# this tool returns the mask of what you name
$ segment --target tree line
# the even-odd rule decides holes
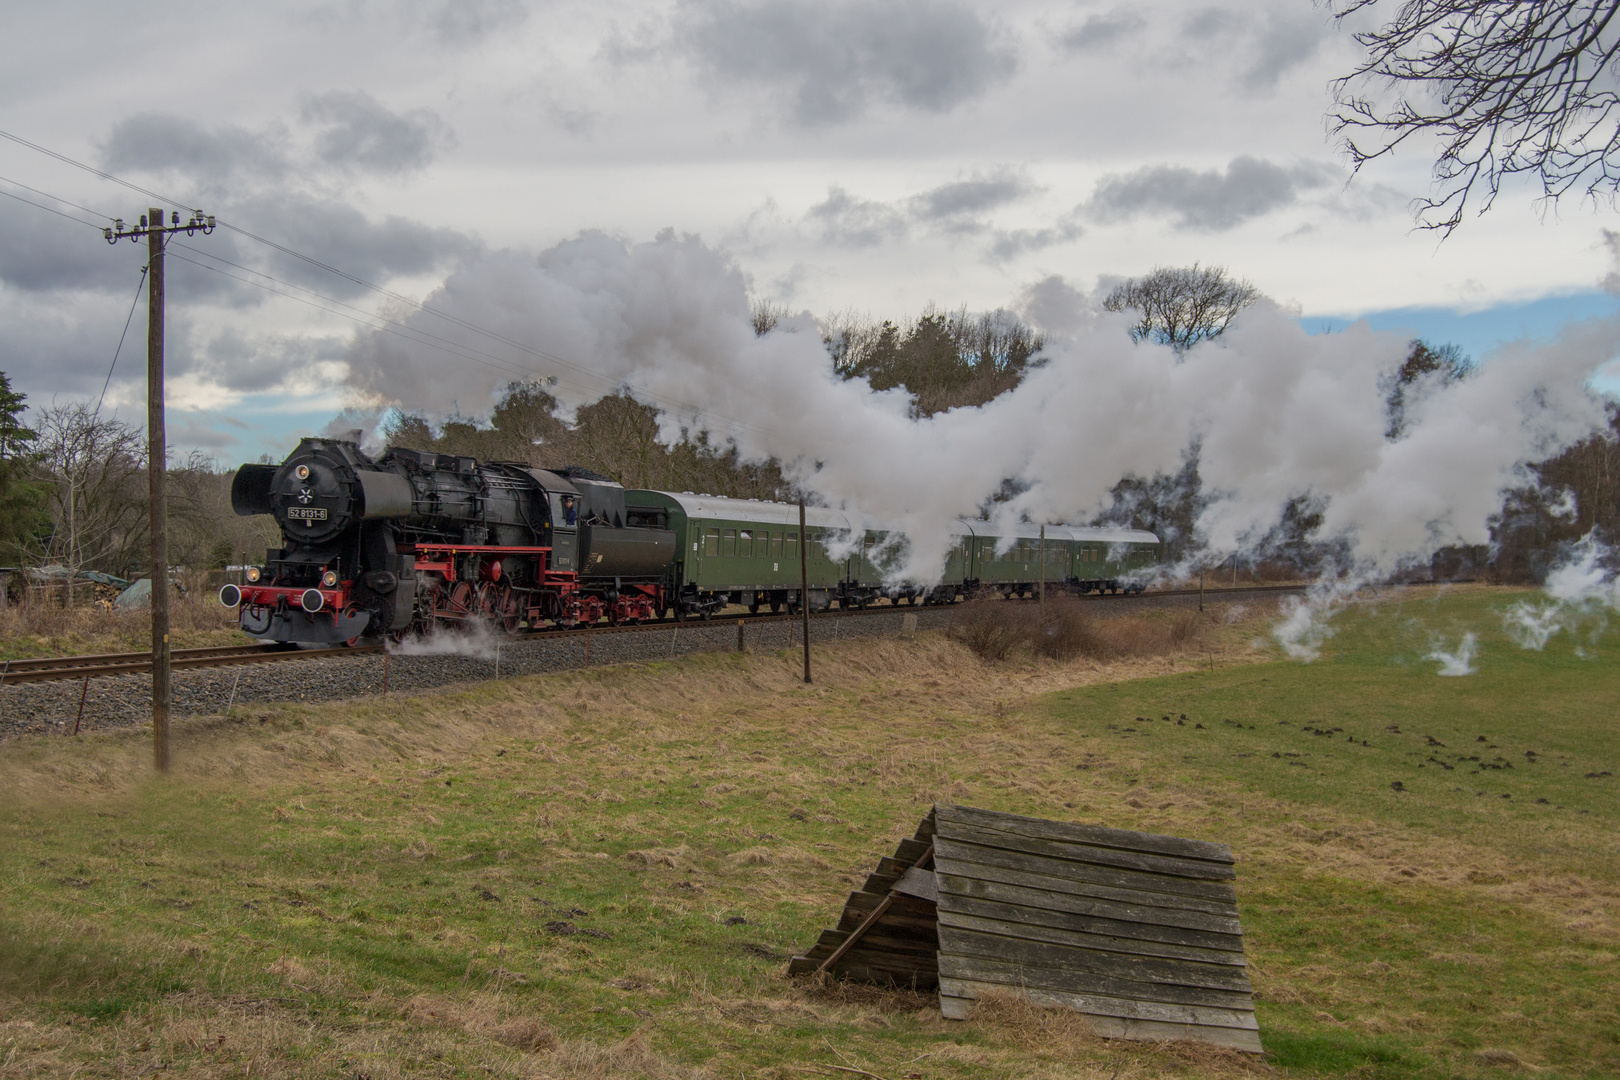
[[[34,411],[24,424],[25,394],[13,389],[5,373],[0,371],[0,564],[26,566],[61,565],[73,571],[96,571],[133,579],[149,573],[150,547],[147,448],[143,431],[82,403],[53,404]],[[220,568],[246,558],[257,561],[276,541],[275,529],[263,518],[239,518],[231,511],[229,493],[235,469],[195,451],[182,462],[167,469],[169,555],[173,565],[197,569]]]

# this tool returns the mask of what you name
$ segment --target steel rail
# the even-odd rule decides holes
[[[6,664],[0,685],[150,673],[150,653],[142,652],[9,660]],[[179,649],[172,652],[171,667],[196,668],[306,660],[329,660],[383,652],[384,645],[303,649],[274,643]],[[711,618],[666,619],[618,625],[611,624],[530,630],[507,638],[515,642],[606,634],[636,633],[681,626],[717,628],[738,618],[754,624],[799,620],[799,614],[718,614]],[[949,605],[890,604],[856,609],[812,612],[813,619],[845,618],[905,612],[949,610]],[[1151,591],[1139,594],[1085,594],[1073,598],[1088,602],[1124,601],[1141,602],[1157,599],[1199,596],[1198,588]],[[1306,585],[1257,585],[1204,589],[1206,602],[1239,595],[1304,592]]]

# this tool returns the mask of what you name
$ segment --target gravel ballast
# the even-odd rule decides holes
[[[176,716],[219,715],[230,705],[295,701],[325,701],[382,694],[386,669],[388,692],[414,692],[460,683],[580,669],[587,666],[587,639],[590,666],[668,659],[700,652],[734,650],[737,643],[735,618],[585,634],[454,641],[462,653],[421,652],[410,646],[390,654],[333,655],[226,667],[178,669],[172,672],[172,713]],[[150,724],[151,677],[143,674],[0,686],[0,739],[33,734],[58,734],[118,728]],[[906,616],[916,615],[918,630],[945,629],[953,615],[950,607],[920,607],[812,617],[813,644],[861,636],[899,636]],[[796,647],[802,642],[799,619],[746,622],[745,646],[753,651]]]

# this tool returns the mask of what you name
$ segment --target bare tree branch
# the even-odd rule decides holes
[[[1353,36],[1367,51],[1363,62],[1333,85],[1337,101],[1330,120],[1355,168],[1390,154],[1415,137],[1433,137],[1440,145],[1433,169],[1436,191],[1416,203],[1418,225],[1450,235],[1473,202],[1485,213],[1511,178],[1528,174],[1539,182],[1543,199],[1553,202],[1577,190],[1594,200],[1612,203],[1620,182],[1620,22],[1620,0],[1404,0],[1388,24]],[[1377,6],[1377,0],[1326,0],[1338,21]]]

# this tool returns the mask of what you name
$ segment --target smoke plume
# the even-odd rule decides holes
[[[1509,346],[1460,383],[1416,388],[1408,397],[1403,434],[1391,441],[1382,380],[1405,358],[1407,340],[1357,324],[1342,333],[1309,336],[1287,312],[1264,304],[1243,313],[1226,334],[1183,353],[1128,337],[1128,316],[1093,313],[1074,290],[1046,289],[1043,320],[1066,331],[1049,337],[1047,357],[1016,389],[984,405],[913,420],[906,394],[836,377],[809,314],[786,320],[762,338],[751,329],[745,276],[727,256],[696,239],[667,232],[645,244],[589,233],[535,255],[509,250],[481,257],[450,276],[427,305],[540,351],[525,352],[418,311],[404,318],[420,330],[454,342],[462,356],[381,332],[360,337],[350,351],[351,382],[365,402],[438,413],[479,408],[512,378],[557,375],[556,394],[572,407],[621,388],[660,407],[668,439],[687,426],[736,443],[745,458],[780,458],[790,477],[840,507],[895,524],[912,538],[903,573],[918,580],[938,577],[953,518],[971,516],[999,490],[1020,492],[996,506],[997,521],[1084,521],[1109,505],[1109,489],[1122,477],[1173,473],[1194,444],[1209,504],[1197,521],[1197,540],[1211,563],[1258,542],[1297,496],[1325,507],[1319,538],[1343,538],[1356,575],[1383,575],[1449,544],[1484,544],[1504,490],[1527,481],[1526,463],[1554,454],[1604,423],[1600,405],[1584,384],[1594,369],[1620,351],[1620,319],[1577,324],[1547,347]],[[1343,599],[1338,585],[1302,605],[1297,644],[1307,654],[1320,646],[1308,623]]]

